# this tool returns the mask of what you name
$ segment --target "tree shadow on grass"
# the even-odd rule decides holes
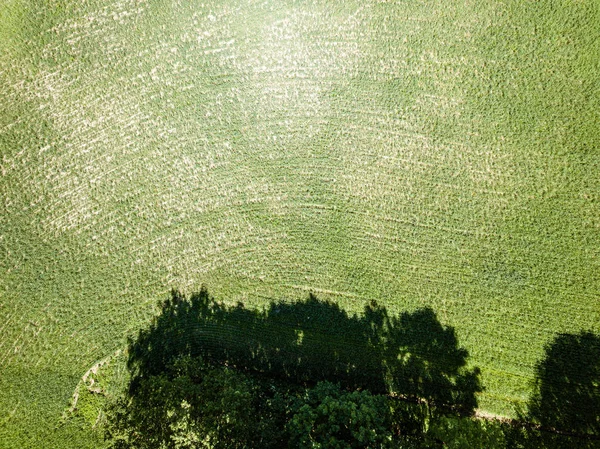
[[[180,356],[202,357],[214,363],[265,375],[298,384],[312,385],[320,381],[332,381],[350,389],[366,389],[374,393],[388,393],[427,403],[429,411],[450,409],[471,415],[477,405],[476,393],[482,391],[478,369],[466,369],[468,352],[460,347],[453,328],[440,323],[432,309],[424,308],[392,318],[385,308],[373,302],[366,304],[363,315],[350,315],[334,303],[320,300],[311,294],[306,300],[297,302],[271,302],[265,311],[247,310],[243,305],[229,306],[216,302],[204,289],[188,298],[175,291],[161,305],[161,311],[148,328],[140,331],[137,338],[129,340],[128,368],[131,374],[129,394],[134,396],[137,387],[143,379],[162,373]]]
[[[583,332],[579,334],[561,334],[546,348],[546,357],[536,366],[536,391],[530,403],[529,410],[530,417],[539,422],[543,427],[585,435],[595,435],[600,437],[600,337],[589,332]]]
[[[560,334],[546,346],[545,357],[537,364],[534,393],[529,401],[527,413],[521,413],[521,420],[533,424],[528,426],[515,429],[509,437],[509,447],[532,447],[560,448],[564,447],[595,448],[600,447],[600,337],[590,332],[582,332],[578,334]]]

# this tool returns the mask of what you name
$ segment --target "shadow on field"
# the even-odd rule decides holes
[[[559,448],[563,447],[594,448],[600,447],[600,337],[590,332],[583,332],[578,334],[560,334],[546,347],[545,356],[536,366],[535,390],[529,402],[527,412],[521,415],[521,421],[537,424],[526,428],[515,429],[509,439],[509,447],[538,447]]]
[[[393,393],[416,400],[426,400],[430,409],[441,408],[472,414],[477,404],[475,393],[481,391],[478,368],[469,371],[466,367],[468,352],[460,348],[453,327],[441,325],[432,309],[426,308],[392,318],[383,307],[373,302],[366,305],[362,316],[350,315],[336,304],[318,299],[311,294],[306,300],[292,303],[271,302],[265,311],[248,310],[241,304],[230,307],[214,301],[205,289],[187,299],[175,291],[161,306],[161,312],[147,329],[140,331],[136,339],[130,339],[128,365],[131,375],[129,394],[134,395],[137,387],[144,378],[160,374],[179,356],[200,356],[215,363],[263,374],[295,383],[312,384],[325,380],[339,383],[345,388],[369,390],[374,393]]]

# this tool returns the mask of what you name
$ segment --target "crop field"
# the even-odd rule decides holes
[[[99,447],[99,436],[90,425],[61,420],[79,384],[95,365],[126,348],[126,337],[146,325],[172,287],[190,294],[205,285],[216,299],[260,309],[272,300],[304,300],[310,292],[359,314],[372,298],[395,314],[430,306],[443,324],[455,327],[460,344],[468,350],[470,367],[480,367],[484,391],[478,395],[480,412],[512,417],[531,395],[535,364],[543,357],[544,347],[557,333],[600,332],[600,3],[595,0],[420,1],[232,0],[5,0],[0,10],[0,448]]]

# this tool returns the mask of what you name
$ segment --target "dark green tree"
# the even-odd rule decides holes
[[[113,448],[176,449],[191,447],[232,448],[250,447],[273,448],[300,447],[317,442],[316,447],[374,447],[414,447],[426,433],[428,419],[458,410],[469,415],[477,405],[475,392],[481,391],[478,369],[466,369],[468,352],[459,346],[453,328],[440,324],[433,310],[426,308],[392,318],[384,308],[372,301],[364,308],[364,314],[349,314],[337,304],[317,299],[313,294],[299,302],[273,302],[264,310],[248,310],[241,304],[230,306],[214,301],[204,289],[188,298],[173,290],[170,298],[160,304],[161,312],[150,325],[129,341],[127,364],[131,379],[123,397],[115,401],[109,412],[106,434]]]
[[[340,386],[327,382],[320,382],[313,388],[308,390],[304,398],[295,404],[295,411],[287,427],[290,434],[291,447],[302,449],[331,449],[378,448],[389,447],[391,440],[389,407],[385,396],[373,395],[367,391],[356,391],[350,392],[342,390]]]
[[[236,449],[251,447],[276,447],[281,438],[283,422],[279,423],[273,418],[283,414],[278,410],[285,410],[285,405],[277,406],[277,395],[263,396],[261,387],[250,377],[229,368],[211,366],[203,362],[201,358],[181,357],[168,367],[164,373],[148,376],[139,381],[134,396],[120,398],[109,408],[106,436],[114,449],[185,449],[189,448]]]

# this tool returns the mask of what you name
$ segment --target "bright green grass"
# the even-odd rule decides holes
[[[145,324],[171,286],[190,292],[205,284],[216,298],[259,306],[272,298],[302,299],[311,291],[359,311],[366,300],[376,299],[395,312],[431,305],[443,323],[454,326],[473,363],[482,368],[481,409],[508,416],[529,397],[534,365],[555,332],[600,331],[600,5],[596,0],[488,1],[311,1],[108,1],[8,0],[0,12],[0,447],[98,447],[88,426],[72,423],[56,428],[82,375],[96,362],[124,346],[124,337]]]

